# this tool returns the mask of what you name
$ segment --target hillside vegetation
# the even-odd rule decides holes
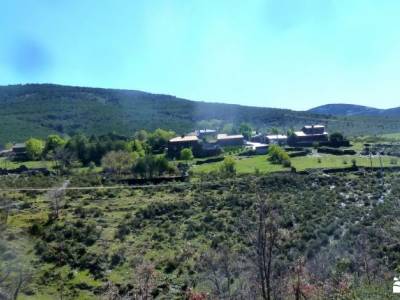
[[[299,128],[305,124],[316,123],[326,124],[331,131],[341,131],[349,135],[400,132],[400,120],[395,118],[371,117],[348,118],[318,115],[308,112],[300,112],[288,110],[191,101],[166,95],[159,95],[136,91],[61,86],[46,84],[42,85],[32,84],[0,87],[0,145],[9,142],[23,141],[32,136],[39,137],[44,137],[52,133],[71,135],[79,132],[88,135],[115,132],[119,134],[131,135],[134,131],[142,129],[151,130],[158,128],[170,129],[180,133],[186,133],[196,128],[199,122],[206,120],[219,120],[221,125],[228,124],[236,125],[245,122],[252,124],[254,128],[261,129],[275,127],[284,130],[291,128]]]
[[[397,175],[369,173],[364,175],[342,174],[336,176],[302,175],[279,175],[234,177],[228,180],[205,176],[197,182],[138,189],[69,190],[60,199],[56,217],[52,193],[41,192],[7,192],[2,195],[3,201],[13,201],[8,217],[0,232],[0,272],[10,270],[10,285],[20,271],[33,276],[25,280],[20,299],[101,299],[118,299],[106,297],[114,290],[121,295],[144,293],[144,287],[156,299],[207,299],[199,296],[206,292],[210,299],[248,299],[259,298],[261,291],[257,279],[260,261],[258,240],[259,218],[266,217],[267,230],[273,230],[276,240],[272,252],[271,290],[275,295],[272,299],[293,299],[295,292],[302,292],[309,299],[391,299],[391,287],[393,275],[399,267],[399,180]],[[0,183],[0,188],[26,186],[53,186],[59,184],[55,179],[30,177],[16,181],[11,178]],[[71,178],[71,186],[76,186],[89,179],[85,177]],[[143,282],[143,278],[151,278],[146,286]],[[186,297],[193,292],[199,297]],[[96,175],[90,182],[96,184]]]

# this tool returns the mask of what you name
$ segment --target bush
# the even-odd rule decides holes
[[[341,146],[343,144],[344,138],[342,134],[337,132],[334,133],[333,133],[329,136],[329,140],[332,146]]]
[[[193,160],[194,157],[193,154],[192,150],[189,148],[185,148],[181,150],[180,155],[180,159],[183,160],[188,161]]]
[[[225,157],[223,162],[221,166],[220,167],[220,172],[226,175],[231,175],[236,174],[236,166],[235,168],[236,163],[233,157],[229,156]]]
[[[26,141],[26,151],[28,159],[32,160],[36,160],[40,159],[42,155],[45,148],[45,142],[41,140],[33,138],[30,138],[30,139]]]
[[[352,159],[351,162],[352,162],[352,166],[354,167],[358,166],[357,165],[356,159]]]
[[[284,149],[277,145],[273,145],[269,147],[269,153],[268,151],[269,156],[269,160],[273,163],[280,164],[282,164],[286,161],[290,161],[290,158],[286,151]]]

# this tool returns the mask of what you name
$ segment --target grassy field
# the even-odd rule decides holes
[[[351,167],[353,158],[356,162],[356,166],[362,166],[367,167],[371,166],[371,162],[369,158],[364,156],[350,155],[339,156],[327,154],[323,154],[318,157],[312,156],[298,157],[291,159],[292,166],[296,168],[296,170],[301,170],[313,168],[340,168]],[[398,161],[396,158],[388,156],[382,156],[382,162],[383,166],[393,166],[395,165],[391,162]],[[372,167],[380,167],[380,161],[378,157],[372,157]]]
[[[16,162],[8,160],[4,158],[0,158],[0,168],[14,169],[24,165],[29,168],[47,168],[51,169],[55,166],[53,161],[32,161]]]
[[[291,159],[291,164],[299,171],[312,168],[344,168],[352,165],[352,160],[355,159],[357,166],[370,166],[370,158],[363,156],[351,156],[347,155],[343,156],[339,156],[327,154],[322,154],[319,156],[308,156],[296,157]],[[274,164],[268,161],[268,155],[257,155],[259,156],[245,157],[235,157],[237,171],[239,174],[254,173],[258,169],[261,173],[266,173],[289,170],[289,168],[284,168],[282,165]],[[193,166],[194,173],[218,171],[222,162],[212,163],[197,166]],[[393,162],[398,161],[397,157],[383,156],[382,159],[383,166],[394,166]],[[372,163],[373,167],[380,167],[380,161],[378,157],[372,157]]]
[[[389,134],[383,134],[382,137],[395,140],[399,140],[400,142],[400,133],[391,133]]]
[[[239,157],[235,156],[236,166],[237,172],[241,174],[250,173],[254,173],[257,169],[261,172],[265,173],[281,171],[287,169],[280,165],[273,164],[267,160],[267,155],[256,155],[258,156],[246,157]],[[196,173],[218,171],[222,162],[218,162],[216,163],[212,163],[200,165],[193,166],[193,171]]]

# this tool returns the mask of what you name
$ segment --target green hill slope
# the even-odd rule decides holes
[[[282,129],[297,128],[304,124],[317,122],[327,124],[330,130],[338,130],[353,134],[377,133],[384,133],[400,131],[400,120],[375,117],[371,118],[348,118],[319,115],[308,112],[300,112],[288,110],[191,101],[166,95],[159,95],[136,91],[63,86],[46,84],[32,84],[28,85],[0,86],[0,144],[12,141],[20,141],[32,136],[43,137],[51,133],[70,134],[81,132],[88,134],[101,134],[113,131],[117,133],[128,135],[139,129],[153,130],[160,127],[173,130],[179,133],[184,133],[194,129],[197,122],[204,120],[218,119],[226,123],[238,124],[242,122],[248,122],[257,128],[277,127]]]

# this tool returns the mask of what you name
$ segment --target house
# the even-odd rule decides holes
[[[193,135],[189,135],[187,136],[183,135],[183,136],[176,137],[169,140],[168,144],[168,148],[167,150],[168,156],[173,157],[179,157],[180,153],[181,150],[185,148],[189,148],[193,149],[198,147],[199,145],[199,139],[197,136]]]
[[[244,136],[240,134],[238,135],[232,135],[222,134],[218,134],[217,137],[217,142],[221,147],[230,146],[239,146],[244,145]]]
[[[16,143],[18,144],[14,144],[11,151],[11,154],[15,159],[20,160],[26,159],[27,154],[26,147],[25,143]]]
[[[272,135],[266,135],[265,139],[266,143],[270,144],[274,144],[283,145],[287,143],[287,141],[288,137],[286,135],[274,134]]]
[[[301,131],[298,131],[294,132],[293,137],[295,143],[298,144],[311,144],[315,142],[324,142],[328,141],[328,134],[325,130],[325,126],[323,125],[308,125],[303,127]]]
[[[256,154],[267,154],[269,146],[269,145],[263,143],[253,142],[246,142],[246,148],[248,148],[254,151],[255,151]]]

